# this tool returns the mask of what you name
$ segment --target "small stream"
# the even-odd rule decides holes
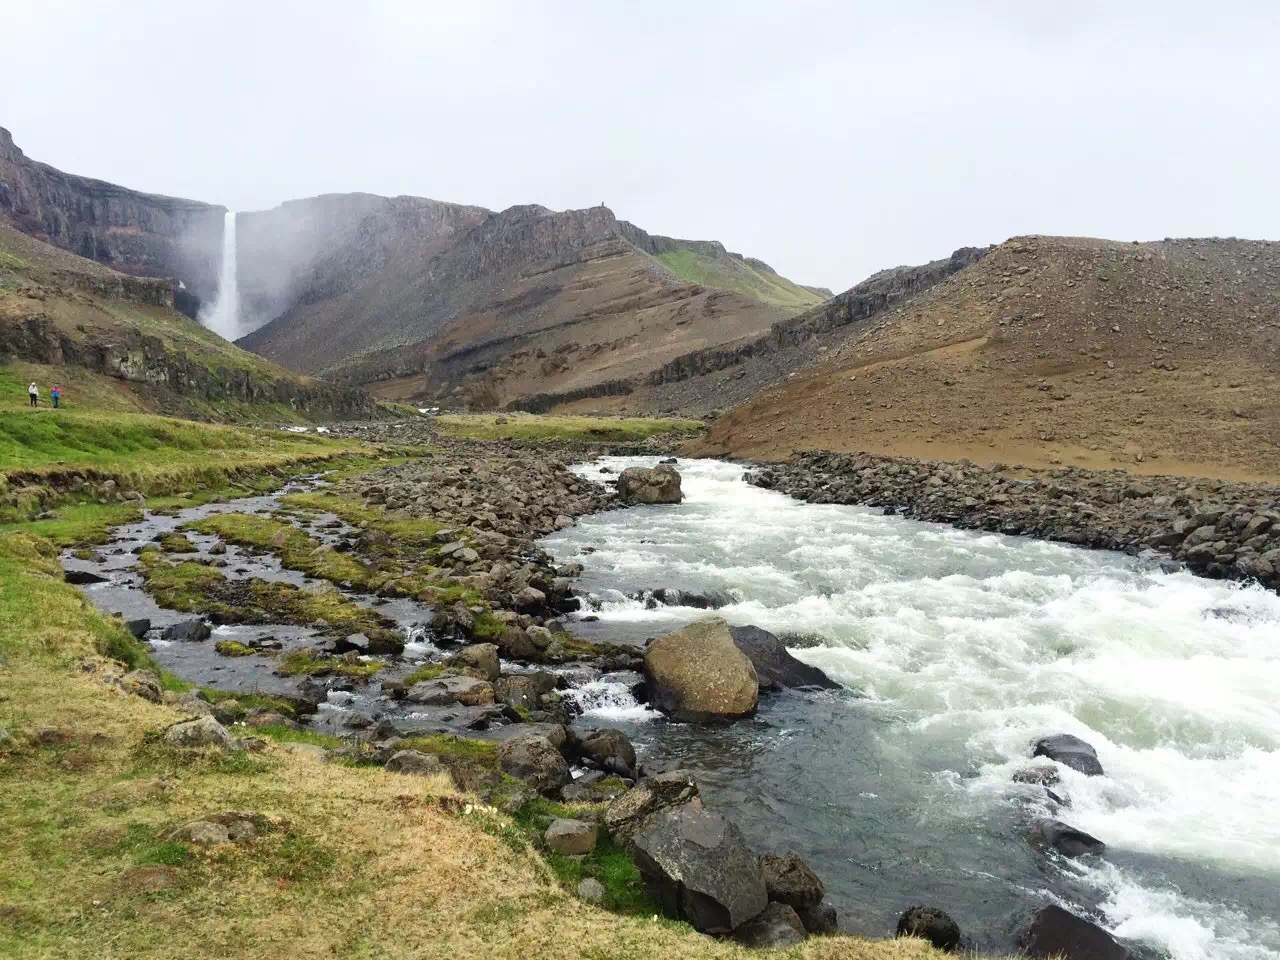
[[[950,912],[980,949],[1007,952],[1014,926],[1036,904],[1051,900],[1089,914],[1117,934],[1176,960],[1278,960],[1280,944],[1280,597],[1260,589],[1201,579],[1125,556],[911,521],[855,506],[809,505],[745,484],[741,467],[713,461],[683,461],[685,503],[595,514],[542,542],[558,559],[586,566],[579,584],[594,601],[570,627],[591,638],[642,641],[711,614],[797,638],[793,654],[825,670],[844,691],[766,695],[756,718],[724,728],[668,724],[629,696],[630,676],[601,679],[576,692],[592,721],[618,726],[633,736],[643,759],[694,769],[709,801],[736,821],[759,850],[805,855],[823,878],[845,929],[883,937],[908,905],[925,902]],[[1107,856],[1087,863],[1044,855],[1025,841],[1029,823],[1051,812],[1040,788],[1012,782],[1036,738],[1063,731],[1094,744],[1108,775],[1090,779],[1066,769],[1061,787],[1071,806],[1051,813],[1107,842]],[[672,586],[687,591],[728,591],[736,601],[716,611],[648,604],[632,594]],[[599,482],[651,458],[608,458],[577,469]]]

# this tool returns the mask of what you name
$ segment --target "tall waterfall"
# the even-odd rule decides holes
[[[228,210],[225,216],[222,253],[222,261],[219,279],[217,299],[211,307],[201,313],[201,322],[207,327],[226,339],[235,340],[239,335],[238,298],[236,267],[236,214]]]

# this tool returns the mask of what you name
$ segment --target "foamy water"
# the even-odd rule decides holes
[[[593,636],[644,639],[709,614],[779,632],[817,636],[820,646],[792,651],[859,695],[832,700],[793,698],[762,710],[763,721],[707,736],[728,750],[736,737],[756,760],[739,768],[741,817],[762,832],[784,815],[791,845],[813,844],[825,877],[854,861],[876,879],[896,857],[916,864],[935,855],[933,845],[960,849],[953,879],[936,867],[940,893],[964,899],[962,876],[975,885],[973,901],[949,905],[962,925],[999,922],[980,888],[987,883],[1004,911],[1037,894],[1089,910],[1112,930],[1183,960],[1280,958],[1280,597],[1260,589],[1201,579],[1122,556],[911,521],[856,507],[806,504],[742,483],[742,467],[711,461],[681,462],[686,502],[595,515],[545,541],[551,551],[587,566],[581,582],[599,601],[598,621],[578,627]],[[1056,732],[1074,733],[1094,744],[1108,775],[1090,779],[1066,770],[1062,787],[1073,806],[1056,814],[1108,843],[1108,857],[1092,864],[1047,864],[1028,855],[1019,833],[1030,792],[1009,778],[1025,764],[1033,739]],[[687,608],[649,608],[624,594],[663,587],[730,591],[739,601],[713,613]],[[650,723],[636,728],[652,749],[701,750],[686,728]],[[875,883],[852,877],[841,892],[866,898],[866,915],[878,922],[893,906],[876,900]],[[591,479],[607,479],[600,471],[653,460],[607,459],[579,469]],[[848,829],[857,857],[821,845],[834,829]],[[762,756],[810,780],[802,797]],[[643,720],[640,707],[617,701],[607,707],[619,719]],[[717,789],[737,797],[739,787],[726,772]],[[929,901],[928,873],[912,889]],[[909,811],[911,836],[898,823]]]

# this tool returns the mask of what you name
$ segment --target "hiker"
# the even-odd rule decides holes
[[[50,393],[52,404],[55,409],[59,408],[61,392],[59,384],[54,384]]]
[[[36,383],[32,382],[29,386],[28,390],[29,400],[29,405],[34,408],[38,405],[39,390]]]

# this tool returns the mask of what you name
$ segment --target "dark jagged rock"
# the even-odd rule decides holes
[[[129,620],[124,623],[126,628],[135,639],[142,639],[151,627],[151,620],[144,618],[139,619]]]
[[[1037,740],[1032,749],[1032,756],[1043,756],[1090,776],[1100,776],[1105,774],[1094,748],[1084,740],[1069,734],[1060,734]]]
[[[622,731],[611,728],[602,728],[589,731],[580,735],[576,743],[577,752],[584,762],[599,769],[633,779],[636,765],[636,754],[630,739]]]
[[[1016,935],[1017,945],[1030,956],[1047,960],[1132,960],[1133,954],[1104,929],[1056,905],[1046,905],[1035,911]]]
[[[673,770],[647,777],[610,804],[603,817],[603,825],[620,845],[629,848],[635,835],[648,821],[650,817],[662,810],[696,801],[698,797],[698,786],[687,771]]]
[[[108,578],[89,571],[72,569],[64,572],[64,579],[66,583],[74,585],[89,585],[107,582]]]
[[[796,912],[808,933],[812,935],[822,935],[834,933],[837,928],[837,914],[835,908],[829,901],[825,900],[812,907],[798,909]]]
[[[1106,849],[1106,844],[1087,833],[1057,820],[1045,819],[1036,823],[1034,836],[1037,843],[1072,858],[1082,856],[1103,854]]]
[[[209,624],[202,620],[195,619],[176,623],[167,626],[162,633],[162,639],[168,641],[176,641],[199,642],[209,639],[212,632]]]
[[[654,813],[633,839],[634,858],[644,880],[668,917],[686,920],[701,932],[727,935],[762,911],[769,905],[765,882],[757,860],[734,825],[722,817],[691,803]]]
[[[955,951],[961,943],[961,932],[957,923],[945,912],[929,906],[915,905],[905,911],[897,923],[896,934],[900,937],[915,937],[927,940],[940,950]]]
[[[765,855],[760,858],[760,865],[765,878],[769,900],[787,904],[798,910],[816,907],[825,897],[825,889],[821,880],[801,857],[792,854],[784,856]]]
[[[734,645],[750,659],[755,669],[759,685],[763,689],[814,687],[829,689],[839,689],[840,685],[831,680],[820,669],[804,663],[791,655],[778,637],[760,628],[752,626],[729,627]]]
[[[770,902],[763,911],[741,925],[734,932],[734,939],[745,947],[760,949],[783,948],[803,942],[807,936],[807,931],[795,909],[784,903]]]

